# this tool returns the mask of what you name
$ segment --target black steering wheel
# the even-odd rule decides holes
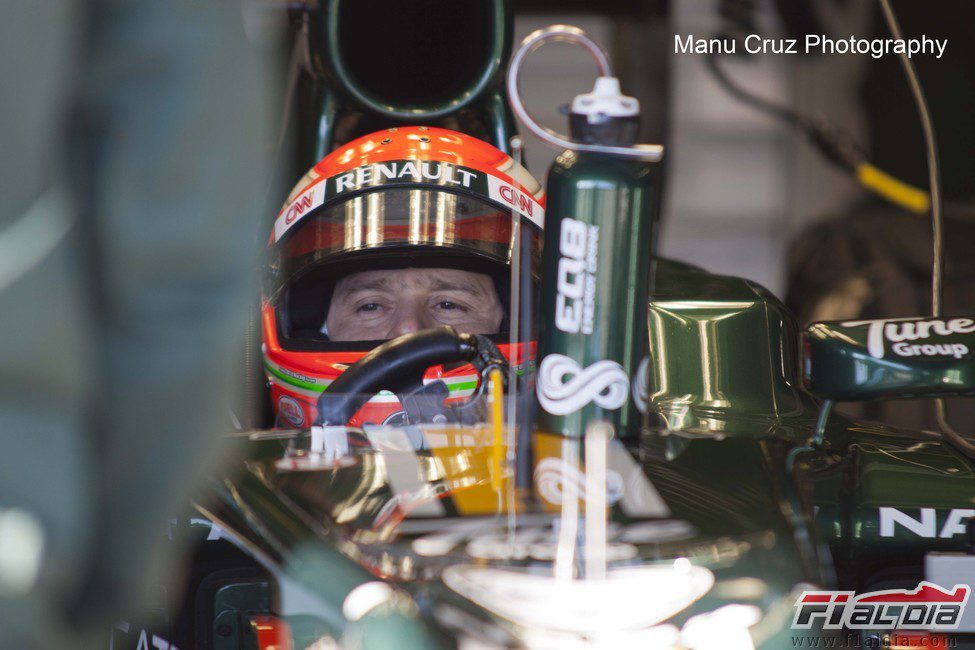
[[[323,426],[345,425],[358,410],[374,395],[382,390],[388,390],[398,395],[406,410],[410,411],[410,403],[418,404],[417,395],[423,395],[425,403],[438,402],[437,408],[441,411],[449,411],[450,407],[443,403],[448,394],[446,385],[442,382],[424,385],[423,376],[428,368],[435,365],[467,361],[479,372],[483,388],[486,370],[493,366],[502,370],[502,376],[507,379],[508,362],[493,342],[485,336],[458,332],[448,326],[409,333],[387,342],[374,349],[349,368],[322,393],[317,403],[318,413],[315,424]]]

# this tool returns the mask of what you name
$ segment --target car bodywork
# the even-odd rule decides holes
[[[725,634],[750,627],[755,647],[789,647],[799,635],[822,636],[823,630],[790,630],[796,598],[803,589],[832,586],[855,591],[916,585],[923,577],[926,552],[967,550],[964,520],[971,515],[973,476],[970,461],[933,435],[830,418],[821,444],[813,444],[820,402],[803,386],[799,329],[776,298],[754,283],[666,260],[656,260],[649,319],[651,350],[649,425],[620,433],[609,447],[608,471],[618,473],[623,496],[608,494],[607,555],[610,565],[672,568],[683,559],[710,572],[713,584],[700,595],[670,602],[660,598],[673,575],[646,576],[645,593],[603,606],[619,612],[634,598],[643,599],[635,627],[617,622],[616,641],[678,646],[682,637],[712,619]],[[570,622],[585,619],[587,611],[554,615],[563,624],[531,625],[553,615],[545,610],[514,615],[503,604],[521,593],[510,585],[499,602],[489,590],[464,590],[465,569],[550,574],[562,524],[561,475],[551,473],[564,459],[561,436],[535,432],[534,498],[516,494],[507,478],[492,475],[496,444],[487,425],[350,428],[353,453],[343,463],[309,461],[307,432],[273,431],[240,435],[248,459],[243,470],[225,475],[199,507],[206,516],[188,527],[200,538],[200,554],[238,559],[196,578],[195,647],[244,647],[256,641],[252,617],[270,614],[284,621],[298,648],[326,639],[380,648],[392,638],[399,647],[450,647],[465,639],[505,646],[566,647],[609,636]],[[391,586],[358,619],[350,615],[350,605],[380,582]],[[530,595],[564,588],[551,576],[552,585],[523,587]]]

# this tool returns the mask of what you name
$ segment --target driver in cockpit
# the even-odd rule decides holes
[[[507,343],[513,213],[521,220],[521,236],[529,239],[533,253],[529,269],[537,275],[541,249],[545,198],[540,184],[506,154],[484,142],[460,133],[431,127],[399,127],[364,136],[337,149],[315,165],[296,186],[276,219],[270,240],[264,290],[263,333],[265,367],[276,415],[281,426],[304,427],[313,424],[319,394],[352,364],[383,341],[424,329],[449,326],[460,332],[493,335],[507,359],[522,363],[530,354],[530,342],[519,343],[513,351]],[[452,367],[434,366],[424,379],[443,379],[453,400],[472,394],[480,379],[471,365]],[[384,422],[401,409],[396,396],[380,394],[361,409],[351,423]]]

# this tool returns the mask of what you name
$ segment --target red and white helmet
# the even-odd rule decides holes
[[[332,342],[322,331],[334,283],[344,275],[368,268],[450,267],[489,273],[494,279],[505,308],[512,253],[512,211],[520,215],[522,236],[530,238],[533,254],[532,267],[536,274],[540,260],[545,201],[542,186],[507,154],[484,142],[454,131],[430,127],[398,127],[363,136],[326,156],[299,181],[276,218],[270,238],[263,307],[263,354],[275,411],[282,426],[309,427],[314,420],[319,394],[348,367],[380,342]],[[470,365],[454,369],[429,368],[425,380],[441,379],[448,385],[451,400],[466,397],[477,387],[477,374]],[[352,424],[381,423],[401,410],[396,396],[380,394],[367,403],[352,420]],[[496,341],[511,364],[523,364],[533,353],[531,341],[510,350],[504,333]]]

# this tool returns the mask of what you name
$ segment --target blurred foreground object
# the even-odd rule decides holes
[[[219,433],[227,428],[228,367],[241,342],[256,250],[254,235],[269,172],[263,149],[268,140],[268,70],[244,38],[241,5],[233,2],[7,2],[0,11],[0,73],[6,97],[0,106],[2,202],[0,208],[0,612],[3,647],[93,647],[115,619],[140,603],[150,579],[174,573],[158,548],[165,539],[167,517],[184,503],[200,470],[214,457]]]

